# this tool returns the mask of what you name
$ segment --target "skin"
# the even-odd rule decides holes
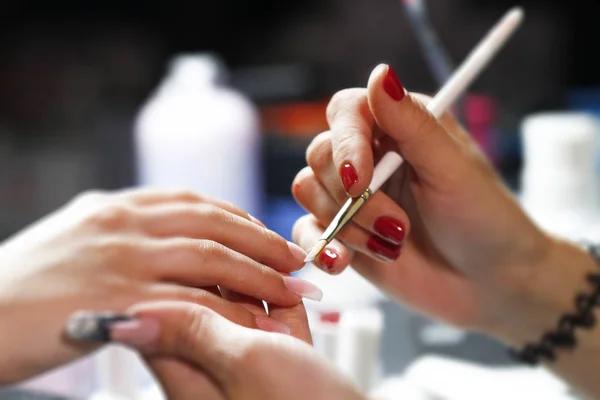
[[[329,399],[362,400],[367,399],[331,365],[323,359],[305,342],[310,336],[304,307],[298,306],[277,310],[274,318],[287,323],[292,329],[291,336],[253,330],[234,324],[208,308],[184,302],[157,302],[137,305],[128,311],[140,320],[159,326],[159,333],[149,340],[139,343],[135,335],[121,336],[120,342],[136,348],[142,352],[164,388],[168,398],[180,400],[195,399],[226,400],[280,400]]]
[[[217,309],[223,315],[245,326],[256,328],[257,307],[251,308],[250,299],[262,299],[275,306],[294,306],[300,303],[301,297],[290,291],[284,283],[283,275],[302,267],[302,260],[294,257],[286,241],[232,205],[203,197],[186,191],[149,189],[112,193],[88,193],[77,198],[63,208],[26,229],[0,246],[0,263],[2,274],[0,282],[0,341],[3,345],[0,354],[0,384],[17,382],[77,358],[94,349],[75,346],[62,337],[64,321],[75,310],[110,310],[121,312],[137,302],[160,299],[180,300]],[[218,291],[216,284],[223,288],[223,295]]]
[[[514,346],[521,347],[526,343],[539,341],[543,333],[553,329],[562,314],[574,311],[573,301],[577,293],[591,291],[584,275],[598,270],[596,264],[583,249],[548,235],[531,222],[464,129],[448,114],[437,120],[424,108],[429,98],[412,93],[398,102],[387,94],[383,85],[389,66],[381,65],[373,71],[367,88],[347,89],[336,94],[329,105],[327,114],[330,130],[317,136],[307,150],[308,167],[299,173],[293,184],[293,195],[309,214],[299,220],[294,228],[294,240],[302,247],[309,250],[349,196],[357,196],[367,188],[372,178],[375,162],[387,151],[399,151],[406,162],[369,201],[355,218],[327,248],[338,255],[332,272],[337,273],[349,265],[397,300],[418,311],[461,327],[486,333]],[[559,361],[550,367],[582,392],[595,398],[600,397],[600,385],[592,372],[600,366],[600,336],[597,329],[581,333],[582,339],[575,351],[558,350]],[[366,247],[369,236],[378,234],[374,228],[375,219],[386,216],[402,221],[406,234],[400,256],[395,260],[381,260]],[[353,164],[359,180],[346,192],[339,172],[345,163]]]

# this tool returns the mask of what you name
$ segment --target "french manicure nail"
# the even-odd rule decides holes
[[[332,273],[335,271],[335,262],[339,257],[336,253],[329,249],[326,248],[320,253],[319,258],[320,263],[327,272]]]
[[[291,330],[288,326],[283,324],[268,317],[264,316],[256,316],[255,318],[257,327],[261,330],[269,332],[279,333],[287,335],[291,335]]]
[[[343,185],[347,193],[353,185],[358,181],[358,175],[356,170],[350,163],[346,163],[342,165],[340,173],[342,180]]]
[[[295,259],[303,263],[304,263],[304,258],[305,260],[307,254],[304,250],[294,243],[290,242],[287,242],[288,247],[290,251],[290,252]]]
[[[160,332],[160,325],[152,319],[143,318],[126,321],[120,321],[115,323],[110,326],[110,335],[112,341],[128,345],[134,347],[140,347],[152,343],[158,339]]]
[[[400,255],[402,245],[393,244],[378,236],[372,235],[367,242],[367,246],[370,251],[375,255],[387,261],[393,261],[397,259]]]
[[[399,79],[393,70],[389,65],[383,82],[383,87],[385,91],[393,100],[397,101],[401,101],[406,95],[406,91]]]
[[[402,223],[398,220],[394,218],[390,217],[380,217],[375,221],[374,225],[374,229],[378,234],[396,244],[400,244],[403,242],[405,235],[405,231]]]
[[[323,297],[323,293],[318,287],[311,283],[307,281],[297,278],[289,276],[284,276],[283,278],[286,285],[289,290],[302,297],[308,299],[316,301],[320,301]]]

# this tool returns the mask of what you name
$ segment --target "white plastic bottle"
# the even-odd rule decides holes
[[[598,238],[600,224],[598,179],[595,167],[600,129],[597,121],[590,115],[579,113],[546,113],[527,116],[522,125],[522,135],[525,161],[522,173],[521,202],[528,213],[540,227],[554,234],[574,241],[593,240]]]
[[[210,54],[185,54],[174,57],[167,75],[157,90],[140,111],[135,128],[135,144],[140,185],[149,186],[182,187],[231,202],[253,215],[260,217],[263,190],[260,169],[260,142],[258,114],[252,104],[243,95],[225,86],[227,74],[219,59]]]

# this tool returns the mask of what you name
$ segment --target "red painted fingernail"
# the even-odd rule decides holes
[[[367,246],[370,251],[377,256],[387,261],[393,261],[397,259],[400,255],[402,245],[393,244],[378,236],[372,235],[367,242]]]
[[[400,101],[406,96],[406,92],[402,84],[393,70],[389,65],[387,72],[383,82],[383,87],[386,92],[390,97],[396,101]]]
[[[390,217],[380,217],[375,221],[374,225],[374,229],[378,234],[396,244],[400,244],[403,242],[405,235],[405,231],[402,223],[398,220],[394,218]]]
[[[347,193],[351,187],[358,181],[358,176],[357,172],[353,166],[349,163],[346,163],[342,166],[340,175],[341,175],[343,185]]]
[[[327,272],[331,272],[335,271],[334,264],[335,266],[335,262],[339,257],[336,253],[328,249],[325,249],[320,253],[319,258],[320,263]]]

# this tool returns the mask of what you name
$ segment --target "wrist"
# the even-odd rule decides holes
[[[575,311],[575,299],[577,294],[590,292],[591,288],[585,277],[590,273],[598,273],[599,269],[596,262],[584,248],[557,238],[548,237],[548,244],[545,249],[531,264],[519,266],[520,273],[506,285],[497,299],[492,299],[497,306],[492,318],[487,319],[487,323],[482,330],[513,347],[520,348],[527,343],[537,343],[544,333],[554,330],[561,316]]]

